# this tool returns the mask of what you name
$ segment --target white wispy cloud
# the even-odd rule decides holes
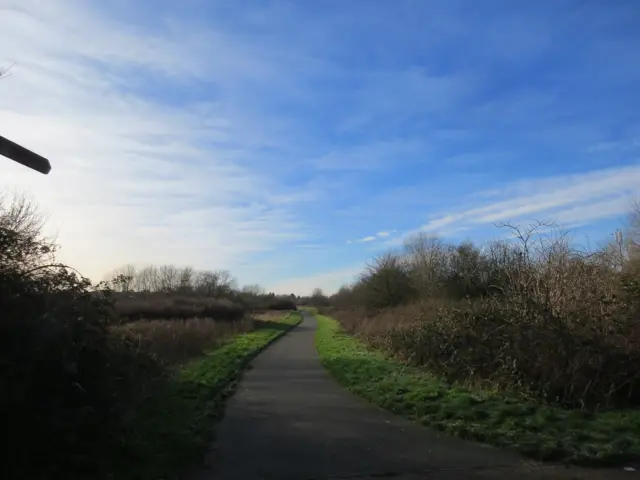
[[[570,228],[581,226],[603,219],[619,216],[623,218],[630,207],[632,199],[640,194],[640,164],[594,171],[578,174],[535,179],[526,179],[514,182],[500,188],[495,188],[488,192],[480,192],[474,196],[481,205],[453,208],[452,211],[433,214],[432,219],[418,228],[408,231],[397,237],[384,242],[384,246],[389,247],[400,245],[407,236],[419,232],[447,236],[466,231],[480,230],[504,222],[526,223],[536,220],[548,222],[557,222],[558,226]]]
[[[259,119],[246,123],[246,111],[229,101],[235,94],[233,81],[258,75],[265,83],[286,77],[272,64],[245,45],[211,31],[195,29],[173,23],[160,35],[109,17],[81,2],[67,1],[44,3],[32,0],[0,2],[0,29],[4,33],[0,66],[16,62],[11,76],[0,83],[0,123],[3,135],[51,159],[53,171],[45,177],[2,158],[0,187],[16,187],[32,194],[50,218],[49,229],[58,231],[64,259],[95,279],[114,266],[125,262],[190,264],[206,268],[231,268],[236,260],[306,236],[290,205],[304,198],[304,193],[290,189],[284,195],[276,176],[251,166],[251,148],[265,146],[265,139],[274,137],[261,130]],[[219,85],[223,95],[219,100],[175,106],[135,92],[140,85],[153,78],[170,92],[190,86],[191,81],[205,81]]]
[[[453,215],[459,220],[463,219],[469,223],[482,224],[535,216],[561,216],[569,209],[573,209],[579,206],[589,212],[584,214],[585,220],[601,218],[602,214],[597,206],[602,204],[603,200],[620,200],[619,206],[626,199],[640,191],[640,164],[622,167],[591,171],[586,173],[560,176],[549,178],[526,180],[516,182],[503,190],[501,194],[503,198],[499,201]]]
[[[575,38],[562,19],[529,12],[537,20],[524,27],[519,8],[488,10],[480,17],[468,18],[447,3],[418,5],[408,10],[372,5],[364,16],[358,8],[308,10],[305,3],[258,2],[236,9],[209,1],[203,18],[194,18],[190,8],[131,2],[0,0],[0,68],[15,63],[12,76],[0,82],[0,133],[52,159],[53,171],[47,178],[0,158],[0,186],[17,186],[33,194],[50,217],[50,230],[58,230],[64,259],[94,278],[123,262],[191,264],[198,267],[256,269],[254,257],[264,259],[259,281],[293,275],[322,247],[329,261],[342,258],[335,231],[360,248],[343,248],[353,255],[402,241],[409,229],[446,234],[476,231],[506,220],[547,219],[574,226],[625,213],[629,197],[638,193],[640,165],[631,163],[639,145],[637,127],[619,128],[620,118],[634,118],[627,88],[638,75],[633,42],[605,45],[597,39],[582,48],[585,56],[569,55],[577,46],[563,40],[563,50],[552,49],[552,38]],[[555,52],[569,62],[559,71],[549,71],[559,84],[551,90],[534,81],[508,87],[521,67]],[[562,168],[582,171],[623,162],[629,165],[572,175],[516,180],[539,156],[547,167],[568,151],[576,154]],[[299,251],[301,260],[273,275],[274,257],[261,254],[278,250],[287,254]],[[597,102],[583,101],[595,91],[620,92]],[[604,19],[606,15],[594,6],[588,18]],[[610,138],[607,132],[624,130],[627,139]],[[570,87],[590,73],[579,92]]]
[[[394,229],[394,230],[379,231],[373,235],[369,235],[355,240],[347,240],[347,244],[358,243],[368,243],[373,242],[382,238],[387,238],[395,234],[398,231]]]

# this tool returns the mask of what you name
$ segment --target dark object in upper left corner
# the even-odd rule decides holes
[[[51,168],[50,162],[45,158],[9,140],[1,136],[0,137],[0,155],[4,156],[32,169],[44,174],[48,174],[50,172]]]

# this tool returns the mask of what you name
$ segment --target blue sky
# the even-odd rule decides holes
[[[51,158],[54,170],[47,178],[5,162],[0,169],[0,185],[29,192],[47,214],[63,248],[62,257],[95,280],[121,263],[171,263],[202,268],[228,268],[244,283],[259,283],[276,291],[306,293],[316,285],[331,291],[352,278],[373,255],[400,244],[406,235],[420,230],[450,239],[486,241],[501,234],[492,224],[504,221],[554,220],[596,245],[621,225],[631,198],[640,194],[640,6],[637,1],[420,1],[203,1],[74,1],[0,0],[0,65],[14,64],[12,76],[0,82],[0,123],[2,134]]]

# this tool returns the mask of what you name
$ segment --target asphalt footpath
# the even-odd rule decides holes
[[[203,462],[183,476],[183,480],[251,480],[374,479],[387,478],[399,480],[435,479],[441,480],[514,478],[525,479],[587,479],[633,478],[637,475],[624,472],[585,471],[554,466],[541,466],[525,461],[516,454],[454,438],[415,424],[366,403],[340,387],[321,366],[314,344],[315,318],[305,311],[302,323],[276,342],[254,360],[226,409],[225,416],[216,428],[216,440]]]

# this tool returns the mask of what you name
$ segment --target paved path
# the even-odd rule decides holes
[[[528,467],[515,455],[435,433],[365,403],[339,387],[321,366],[314,345],[315,318],[306,312],[301,324],[259,356],[246,374],[235,395],[228,403],[226,413],[216,432],[217,441],[203,466],[188,474],[186,480],[269,480],[347,478],[367,479],[384,476],[396,479],[413,479],[522,478],[584,478],[559,474],[548,475],[533,467]]]

